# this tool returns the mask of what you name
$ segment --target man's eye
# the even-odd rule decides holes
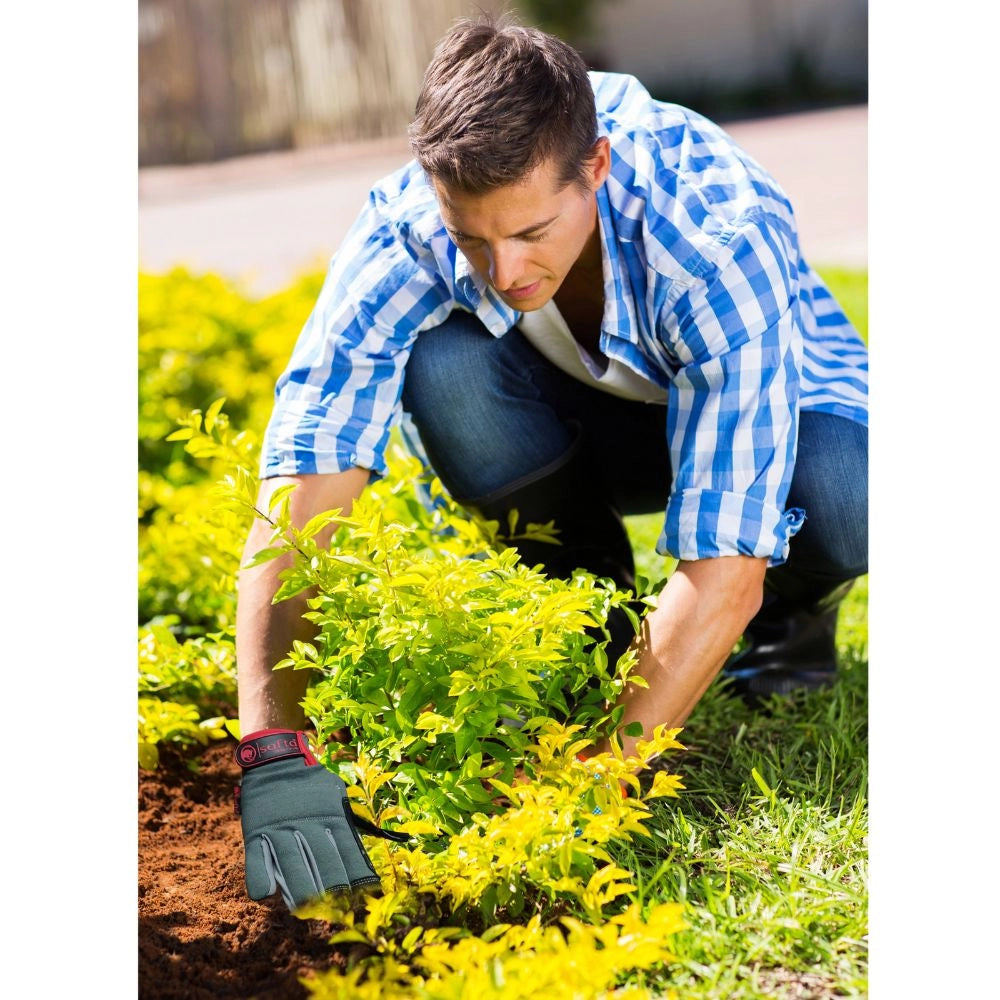
[[[521,238],[523,242],[532,243],[539,243],[548,236],[547,232],[537,234],[522,236]]]
[[[451,236],[454,242],[459,245],[470,245],[480,242],[477,238],[457,233],[452,233]]]

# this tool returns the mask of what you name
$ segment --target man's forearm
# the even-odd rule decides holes
[[[312,624],[301,617],[306,608],[307,594],[303,593],[274,605],[272,599],[279,585],[277,573],[291,562],[290,557],[282,557],[241,573],[237,611],[236,652],[238,667],[239,718],[242,733],[248,733],[270,728],[302,729],[306,720],[300,705],[308,683],[308,672],[299,670],[273,670],[274,665],[286,656],[296,639],[308,641],[314,632]]]
[[[639,658],[636,673],[649,683],[649,688],[629,684],[618,703],[625,706],[623,724],[638,721],[643,725],[645,739],[651,736],[654,725],[681,726],[722,666],[738,638],[760,606],[766,560],[735,556],[680,563],[659,597],[658,606],[644,618],[642,633],[637,639]],[[621,738],[626,755],[634,748],[636,738]]]
[[[292,563],[292,555],[285,555],[240,572],[236,627],[236,653],[238,672],[239,719],[242,733],[248,733],[269,728],[301,729],[306,721],[300,705],[309,681],[309,671],[291,669],[275,671],[273,666],[286,657],[296,639],[307,641],[315,634],[314,625],[303,618],[309,593],[302,593],[274,605],[273,598],[280,584],[279,573]],[[292,523],[300,527],[316,514],[337,508],[347,515],[368,481],[369,470],[354,468],[341,473],[272,479],[262,482],[257,505],[266,511],[271,493],[284,483],[297,483],[289,498],[289,509]],[[251,528],[241,563],[246,565],[258,551],[268,546],[271,536],[271,527],[258,519]],[[317,543],[327,544],[334,529],[328,526],[317,537]]]

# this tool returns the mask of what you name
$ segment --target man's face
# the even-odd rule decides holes
[[[574,183],[560,187],[557,166],[550,158],[539,165],[520,182],[473,196],[433,179],[440,211],[449,235],[477,273],[488,282],[510,307],[522,312],[539,309],[552,298],[575,263],[600,267],[600,251],[595,193],[606,178],[609,166],[609,148],[606,138],[599,139],[594,158],[587,165],[587,187]]]

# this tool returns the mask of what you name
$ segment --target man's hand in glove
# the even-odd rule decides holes
[[[245,882],[249,898],[260,901],[278,890],[291,910],[322,894],[381,885],[357,829],[403,843],[409,837],[381,830],[351,811],[344,781],[318,763],[310,750],[304,733],[291,730],[262,730],[242,738],[234,754],[243,771],[242,783],[236,790],[245,848]]]

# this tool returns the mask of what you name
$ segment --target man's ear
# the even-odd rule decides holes
[[[596,142],[587,163],[587,171],[589,186],[594,193],[602,186],[610,171],[610,146],[609,139],[605,136],[600,136]]]

